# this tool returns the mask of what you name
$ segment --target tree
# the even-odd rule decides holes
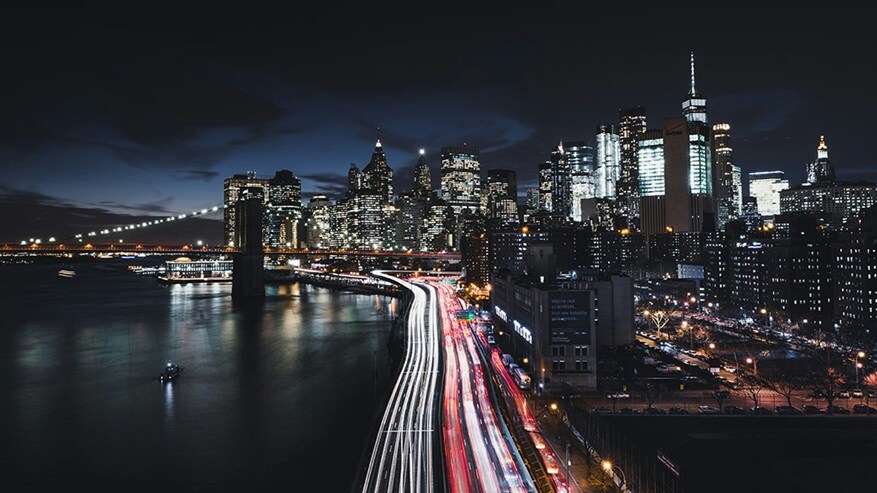
[[[863,377],[862,382],[865,385],[869,387],[877,387],[877,371],[875,371]]]
[[[742,388],[744,394],[754,402],[754,408],[760,407],[758,405],[760,397],[760,394],[764,388],[758,383],[752,382]]]
[[[647,408],[652,408],[655,402],[661,393],[661,387],[650,381],[640,382],[639,387],[642,391],[647,404]]]
[[[655,324],[657,334],[659,339],[661,338],[661,330],[668,324],[670,320],[670,316],[668,312],[664,310],[660,310],[652,311],[646,310],[643,314],[653,323]]]
[[[785,398],[789,406],[793,407],[792,398],[795,390],[799,389],[807,385],[806,375],[800,374],[802,373],[791,368],[785,368],[770,378],[770,388]]]
[[[811,357],[811,362],[809,374],[809,382],[814,391],[821,392],[825,397],[827,402],[829,414],[833,414],[833,403],[839,390],[844,387],[846,379],[841,369],[842,357],[836,353],[833,349],[826,347],[815,350]]]

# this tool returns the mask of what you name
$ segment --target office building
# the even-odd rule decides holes
[[[441,151],[441,184],[442,198],[452,210],[455,217],[467,208],[474,212],[480,209],[481,191],[481,185],[479,151],[465,145],[458,147],[444,147]]]
[[[263,190],[262,195],[266,207],[269,199],[267,189],[269,186],[269,180],[257,178],[254,172],[248,172],[245,174],[236,174],[232,177],[224,180],[223,194],[224,210],[224,237],[227,245],[235,247],[236,215],[235,204],[240,200],[242,190],[252,188],[259,188]]]
[[[741,167],[731,164],[732,174],[733,202],[734,212],[728,216],[730,221],[738,218],[742,212],[743,197],[742,172]]]
[[[756,199],[758,213],[762,216],[771,218],[780,213],[780,192],[789,188],[789,184],[782,171],[769,171],[767,172],[757,172],[749,173],[749,196]]]
[[[371,189],[379,194],[381,203],[391,203],[393,200],[393,170],[388,166],[387,159],[379,139],[378,138],[370,162],[363,168],[362,175],[362,180],[363,188]]]
[[[811,184],[819,182],[835,180],[835,172],[828,155],[828,148],[823,135],[821,135],[819,143],[817,147],[817,155],[816,160],[808,164],[807,171],[807,178],[806,183]]]
[[[491,226],[513,226],[519,223],[517,196],[517,179],[515,171],[503,169],[488,170],[486,188],[488,198],[487,213]]]
[[[695,83],[695,71],[694,54],[692,51],[690,61],[690,86],[687,99],[683,100],[682,107],[683,115],[688,122],[692,123],[696,122],[704,125],[707,123],[706,104],[706,99],[697,91]]]
[[[424,149],[420,149],[418,159],[414,169],[414,181],[412,191],[415,197],[418,197],[423,199],[427,199],[432,195],[431,174],[426,158],[426,153]]]
[[[619,156],[620,168],[619,177],[616,187],[617,200],[616,205],[617,214],[628,219],[628,226],[638,230],[639,206],[639,168],[637,148],[638,142],[647,129],[645,108],[637,106],[619,110]]]
[[[452,246],[453,234],[453,220],[454,216],[452,207],[442,199],[433,194],[426,204],[424,218],[421,228],[419,250],[424,251],[436,252],[449,250]]]
[[[396,231],[395,235],[397,247],[407,250],[416,251],[420,244],[420,237],[428,198],[422,198],[417,192],[413,192],[400,193],[397,198],[395,205],[397,212],[397,220],[395,221]]]
[[[733,164],[730,129],[730,123],[718,123],[712,126],[712,132],[713,190],[716,208],[716,225],[719,230],[723,230],[727,221],[736,219],[739,211],[736,200],[735,175],[735,168]]]
[[[617,127],[612,124],[598,126],[596,132],[595,191],[595,197],[612,200],[616,199],[616,184],[620,176],[620,141]]]
[[[540,164],[538,170],[539,190],[538,194],[539,202],[539,209],[546,211],[551,212],[553,207],[552,192],[553,187],[552,176],[552,165],[550,161]]]
[[[355,163],[351,163],[348,172],[348,193],[358,190],[363,187],[363,178],[362,173]]]
[[[307,206],[310,212],[310,216],[307,225],[307,242],[308,248],[317,249],[328,248],[331,244],[330,238],[332,230],[330,216],[333,205],[331,200],[326,195],[315,195],[310,200]]]
[[[266,210],[267,230],[266,245],[274,247],[300,248],[298,235],[299,225],[302,218],[301,189],[301,181],[288,170],[281,170],[276,172],[274,177],[269,180],[268,195],[268,202]]]
[[[593,198],[595,189],[594,178],[594,148],[583,141],[565,142],[564,149],[571,176],[571,216],[574,221],[583,221],[581,210],[581,203],[583,199]]]
[[[566,217],[570,217],[572,210],[572,196],[571,189],[572,179],[569,164],[561,141],[556,148],[550,152],[551,174],[551,212]]]

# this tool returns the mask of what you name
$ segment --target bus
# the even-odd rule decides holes
[[[529,375],[523,369],[519,367],[515,367],[512,372],[512,376],[515,382],[521,390],[526,390],[532,387],[531,379]]]

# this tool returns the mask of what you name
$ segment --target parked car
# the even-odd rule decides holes
[[[626,399],[631,398],[629,394],[625,392],[612,392],[608,394],[607,393],[607,398],[610,399]]]
[[[685,409],[680,407],[679,407],[670,407],[668,411],[669,414],[680,415],[686,415],[690,413]]]
[[[724,410],[725,414],[734,415],[742,415],[746,414],[745,409],[739,406],[733,405],[725,405]]]
[[[845,390],[843,391],[838,392],[837,397],[840,398],[850,398],[850,392]]]
[[[825,396],[823,392],[819,390],[813,390],[810,395],[810,397],[815,399],[824,398]]]
[[[636,409],[629,407],[624,407],[619,410],[620,415],[621,414],[628,415],[638,414],[638,412]]]
[[[843,407],[831,405],[830,408],[826,408],[825,412],[831,414],[846,415],[851,414],[849,410]]]
[[[750,413],[754,415],[773,415],[774,413],[770,409],[762,407],[754,407],[750,409]]]
[[[877,392],[876,392],[873,390],[868,390],[867,392],[867,396],[870,398],[877,398]]]
[[[819,414],[823,412],[816,406],[810,405],[809,405],[804,405],[803,410],[804,414],[810,415]]]
[[[660,408],[651,407],[647,407],[643,409],[643,414],[654,415],[664,415],[668,412]]]
[[[855,404],[853,408],[852,412],[856,414],[877,414],[877,410],[873,407],[862,404]]]
[[[719,390],[714,391],[713,396],[714,398],[721,399],[725,399],[730,398],[730,391],[721,389]]]
[[[592,409],[591,413],[596,414],[613,414],[613,410],[603,407],[594,407],[596,408]]]
[[[720,414],[720,410],[717,408],[712,406],[706,405],[702,405],[700,406],[699,407],[699,413],[702,414]]]
[[[864,393],[862,389],[852,389],[850,395],[855,398],[860,398],[864,397]]]
[[[728,365],[723,365],[722,368],[725,371],[731,373],[735,373],[737,369],[735,367]]]
[[[803,414],[803,411],[795,407],[786,405],[780,405],[775,407],[776,414],[781,415],[799,415]]]

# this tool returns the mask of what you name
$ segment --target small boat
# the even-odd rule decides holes
[[[159,379],[163,382],[169,382],[178,379],[178,378],[184,367],[168,362],[166,366],[160,375]]]
[[[63,277],[70,278],[74,277],[76,273],[75,272],[74,270],[61,269],[58,273],[59,277]]]

